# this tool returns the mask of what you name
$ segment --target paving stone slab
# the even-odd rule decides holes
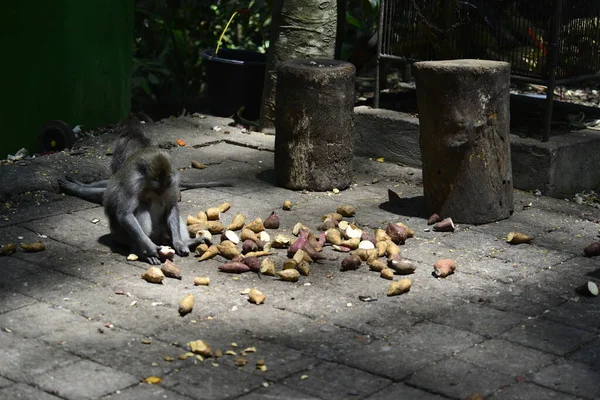
[[[561,355],[568,353],[591,341],[595,336],[593,333],[550,321],[539,319],[532,319],[526,321],[501,335],[501,338],[550,353]]]
[[[71,324],[80,321],[82,317],[64,309],[45,303],[37,302],[37,303],[15,310],[0,315],[0,327],[7,329],[14,333],[27,338],[34,338],[54,332],[58,332],[62,331]]]
[[[447,359],[423,369],[414,374],[407,382],[411,385],[454,398],[463,398],[475,394],[479,394],[486,396],[509,384],[515,379],[503,374],[483,369],[481,367],[456,359]]]
[[[137,383],[138,379],[126,373],[117,371],[94,362],[88,360],[84,360],[73,364],[53,370],[46,374],[34,378],[33,383],[46,391],[58,394],[62,398],[70,399],[97,398],[120,389],[123,389]]]
[[[571,361],[562,361],[558,363],[547,367],[536,373],[533,378],[534,382],[546,387],[552,389],[591,399],[600,397],[600,386],[598,383],[598,371],[591,370],[587,365]]]
[[[56,195],[51,196],[51,202],[39,205],[40,206],[21,207],[14,210],[14,213],[10,213],[0,218],[0,227],[4,227],[45,218],[52,216],[61,215],[65,213],[86,210],[97,206],[94,204],[74,197],[61,195],[56,194]]]
[[[236,398],[238,400],[252,400],[275,399],[304,400],[316,400],[320,398],[299,391],[283,385],[277,384],[269,384],[269,387],[262,387],[249,393]]]
[[[538,316],[545,312],[549,309],[565,302],[565,299],[554,294],[543,291],[538,283],[526,285],[520,284],[507,285],[500,290],[490,291],[481,297],[481,302],[488,304],[492,307],[502,310],[524,315],[531,317]]]
[[[568,301],[558,306],[551,309],[542,315],[542,318],[565,324],[585,330],[600,333],[600,307],[598,307],[597,298],[575,297],[574,299],[579,301]]]
[[[30,276],[24,277],[14,283],[13,290],[22,294],[36,299],[42,301],[56,305],[62,305],[64,301],[68,301],[68,297],[72,294],[82,291],[92,290],[98,286],[96,283],[77,278],[51,269],[47,269]]]
[[[15,399],[38,400],[59,400],[60,398],[24,383],[17,383],[3,389],[0,389],[0,398],[7,399]]]
[[[156,399],[183,400],[190,400],[191,398],[187,396],[181,395],[157,385],[142,383],[123,390],[118,390],[113,393],[109,394],[101,399],[132,400],[152,400]]]
[[[592,366],[597,370],[600,370],[600,339],[597,339],[583,346],[578,350],[571,354],[568,358],[572,360],[588,364]]]
[[[14,384],[14,382],[1,376],[0,377],[0,388],[7,387],[5,386],[10,386]]]
[[[402,383],[398,383],[389,386],[378,392],[371,395],[366,398],[368,400],[393,400],[400,399],[423,400],[441,400],[445,398],[438,395],[415,388]]]
[[[519,281],[524,278],[532,276],[541,271],[537,264],[524,264],[494,257],[485,257],[476,261],[461,265],[461,271],[477,276],[504,284],[511,284]]]
[[[22,382],[31,382],[34,377],[45,373],[56,368],[71,364],[81,359],[65,351],[45,345],[33,339],[26,339],[18,337],[12,333],[8,333],[3,330],[0,333],[0,346],[3,350],[2,358],[0,356],[0,375],[13,381]]]
[[[524,321],[525,317],[517,314],[496,310],[483,304],[466,303],[434,318],[435,322],[489,337],[496,336],[510,329]]]
[[[392,384],[390,380],[356,369],[340,364],[329,362],[323,362],[310,369],[306,370],[290,376],[281,382],[285,385],[323,399],[345,399],[351,397],[363,397],[386,387]],[[334,381],[330,378],[334,376],[338,377]]]
[[[521,376],[532,373],[555,360],[556,356],[516,344],[502,340],[492,339],[476,345],[457,354],[456,358],[482,367],[493,371],[512,376]]]
[[[593,281],[598,284],[600,284],[600,279],[587,277],[583,277],[578,274],[561,273],[550,269],[541,272],[532,277],[525,278],[520,283],[524,285],[536,285],[540,290],[561,298],[571,300],[576,298],[580,299],[576,301],[589,301],[590,299],[584,298],[574,291],[576,288],[587,281]]]
[[[577,398],[568,394],[551,390],[547,388],[536,385],[532,383],[524,382],[516,383],[507,387],[503,388],[491,396],[490,399],[497,400],[529,400],[538,398],[543,399],[570,400],[576,400]]]
[[[44,269],[34,264],[22,261],[13,257],[3,257],[0,266],[0,287],[3,287],[3,290],[13,290],[22,285],[22,279],[29,279],[38,274],[44,271]]]

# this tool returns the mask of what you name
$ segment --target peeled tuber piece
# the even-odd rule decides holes
[[[249,223],[245,226],[245,229],[248,229],[255,233],[260,233],[258,232],[264,231],[265,227],[264,226],[261,218],[256,218],[255,220]]]
[[[182,278],[180,269],[176,264],[169,260],[166,260],[164,264],[161,266],[161,270],[166,277],[168,277],[181,280]]]
[[[248,272],[250,271],[250,267],[245,264],[241,262],[231,262],[220,265],[219,268],[218,266],[219,271],[229,273],[241,273]]]
[[[393,280],[394,276],[394,270],[393,270],[390,268],[383,268],[385,269],[381,270],[380,275],[382,278],[390,280]]]
[[[290,247],[291,239],[283,235],[276,235],[272,242],[271,241],[271,246],[274,248],[280,248],[278,249]]]
[[[401,252],[400,247],[391,240],[388,240],[383,243],[386,243],[386,247],[385,254],[388,258],[392,258],[400,254]]]
[[[369,266],[369,269],[372,271],[380,272],[384,269],[386,268],[386,264],[382,261],[378,259],[370,259],[366,261]]]
[[[265,219],[263,223],[264,228],[269,229],[278,229],[280,224],[279,220],[279,216],[277,215],[275,211],[273,211],[270,216]]]
[[[507,236],[507,243],[512,244],[519,244],[530,243],[532,242],[534,238],[528,235],[518,232],[510,232]]]
[[[313,259],[309,256],[307,252],[302,249],[300,249],[293,254],[293,259],[298,263],[302,262],[300,261],[313,262]]]
[[[45,250],[45,244],[41,242],[36,242],[32,243],[21,243],[20,246],[24,252],[39,252]]]
[[[265,243],[260,244],[262,243],[259,242],[270,242],[271,239],[269,234],[265,231],[261,231],[258,235],[258,241],[256,241],[260,248],[264,247],[264,246]]]
[[[389,240],[391,240],[390,236],[387,234],[385,230],[381,229],[376,229],[375,232],[375,238],[377,242]]]
[[[275,265],[271,259],[269,258],[265,258],[261,263],[260,273],[264,275],[270,276],[274,276],[275,274]]]
[[[195,277],[193,281],[194,285],[197,286],[209,286],[210,282],[210,278],[208,277]]]
[[[140,258],[135,254],[132,253],[128,255],[126,259],[128,260],[126,261],[136,261]]]
[[[212,355],[212,351],[211,347],[207,343],[202,340],[197,340],[195,341],[189,342],[188,345],[192,353],[197,354],[199,354],[204,357],[211,357]]]
[[[217,245],[218,252],[224,257],[231,260],[232,259],[238,255],[242,254],[235,244],[230,241],[225,241]]]
[[[258,305],[261,304],[265,301],[266,297],[263,293],[258,290],[254,288],[248,293],[248,297],[249,301],[253,303]]]
[[[367,240],[360,240],[358,248],[360,249],[364,249],[366,250],[371,249],[375,249],[375,245],[371,241]]]
[[[224,231],[224,227],[220,221],[207,221],[206,224],[206,229],[212,234],[218,234],[223,232]]]
[[[592,257],[600,255],[600,242],[594,242],[584,248],[584,255],[588,257]]]
[[[206,213],[208,221],[212,221],[219,220],[220,215],[220,211],[218,207],[211,207],[206,210]]]
[[[357,249],[353,251],[353,254],[359,256],[359,257],[362,261],[366,261],[369,259],[378,257],[378,253],[376,249]]]
[[[205,243],[201,243],[196,247],[195,252],[196,255],[201,256],[208,250],[209,246]]]
[[[427,225],[431,225],[436,224],[436,223],[441,221],[441,219],[440,217],[436,212],[429,217],[427,221]]]
[[[332,245],[331,248],[336,251],[347,253],[351,251],[352,249],[349,248],[344,246],[338,245]]]
[[[339,231],[345,232],[345,231],[348,227],[351,224],[347,221],[343,220],[339,222],[337,227],[341,230]]]
[[[576,288],[576,292],[584,296],[597,296],[599,292],[598,287],[595,282],[589,281],[588,281]]]
[[[452,232],[455,230],[455,226],[452,219],[450,218],[446,218],[441,221],[436,223],[433,228],[435,231],[442,232]]]
[[[294,236],[298,236],[302,231],[306,231],[306,232],[310,231],[310,229],[300,222],[297,222],[292,229],[292,233]]]
[[[156,267],[150,267],[149,269],[144,272],[140,277],[150,283],[162,284],[163,279],[164,280],[165,276],[160,268]]]
[[[244,215],[239,213],[237,214],[236,214],[232,220],[232,221],[227,227],[228,230],[236,231],[237,230],[242,229],[246,221],[246,219]]]
[[[282,205],[282,209],[287,211],[292,209],[292,202],[289,200],[285,200]]]
[[[389,223],[386,229],[386,233],[391,239],[395,243],[400,245],[404,244],[408,236],[408,232],[404,227],[394,224]]]
[[[17,248],[17,245],[14,243],[8,243],[10,244],[3,245],[0,249],[0,256],[4,256],[9,255],[15,252]]]
[[[261,257],[270,255],[274,254],[276,254],[272,252],[267,250],[264,250],[260,251],[250,252],[245,255],[247,257]]]
[[[225,241],[229,241],[237,245],[240,241],[240,239],[236,233],[234,231],[230,230],[225,230],[221,235],[221,242]]]
[[[414,273],[416,269],[416,265],[410,261],[403,259],[398,255],[388,260],[388,267],[392,269],[397,273],[401,275],[406,275]]]
[[[193,294],[189,294],[184,297],[184,298],[180,300],[179,305],[178,311],[180,315],[182,317],[188,314],[193,310],[194,304],[194,298]]]
[[[191,163],[192,168],[201,169],[207,168],[206,167],[206,165],[195,160],[192,160]]]
[[[341,205],[337,208],[336,212],[344,217],[350,217],[354,216],[356,212],[356,208],[354,206],[350,205]]]
[[[345,247],[347,247],[353,250],[357,249],[360,243],[360,238],[353,238],[349,239],[342,241],[342,242],[338,244]]]
[[[213,246],[208,247],[208,249],[200,256],[199,261],[202,261],[213,258],[214,257],[219,254],[219,251],[217,246],[215,245],[211,245]]]
[[[400,281],[392,282],[390,285],[388,289],[387,295],[390,296],[400,295],[409,291],[411,287],[411,281],[408,279],[404,278],[399,280]]]
[[[197,215],[197,219],[201,222],[205,222],[209,219],[208,218],[205,211],[199,211]]]
[[[386,253],[386,252],[388,245],[386,241],[380,241],[376,243],[376,248],[378,251],[378,257],[383,257]]]
[[[242,254],[246,254],[250,252],[253,252],[258,251],[259,247],[256,242],[250,239],[246,239],[242,244]]]
[[[342,239],[341,234],[339,230],[335,228],[334,228],[327,230],[325,233],[325,237],[327,242],[334,245],[340,245],[342,241]]]
[[[363,231],[359,228],[354,225],[349,224],[344,231],[344,233],[346,237],[351,239],[356,238],[360,239],[362,237]]]
[[[322,215],[322,220],[331,219],[335,220],[339,223],[341,220],[342,222],[343,217],[341,214],[336,212],[337,213],[330,213],[323,216]]]
[[[286,269],[281,271],[277,272],[277,274],[283,282],[284,281],[295,282],[299,280],[300,274],[296,269]]]
[[[225,202],[216,207],[219,209],[220,213],[223,213],[229,210],[231,206],[231,204],[227,202]]]
[[[307,261],[303,260],[300,262],[299,262],[296,268],[300,274],[306,276],[310,275],[311,268],[309,263]]]
[[[292,258],[285,260],[282,267],[283,270],[292,269],[296,269],[298,264],[298,261]]]
[[[206,221],[203,221],[191,215],[188,215],[187,218],[186,223],[189,227],[189,225],[199,224]]]
[[[354,270],[358,269],[361,265],[362,261],[359,256],[355,255],[350,255],[342,260],[341,265],[341,270],[343,271]]]
[[[443,278],[449,275],[453,274],[456,268],[456,261],[449,259],[439,259],[434,265],[434,270],[433,274],[437,277]]]
[[[249,239],[255,241],[259,240],[259,239],[256,233],[249,229],[245,228],[243,228],[241,234],[241,240],[244,241]]]
[[[257,257],[252,256],[244,257],[242,263],[248,266],[252,272],[256,272],[256,273],[260,272],[260,262]]]

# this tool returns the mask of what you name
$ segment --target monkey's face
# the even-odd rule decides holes
[[[159,196],[163,195],[170,190],[176,185],[176,179],[175,174],[168,159],[164,159],[160,156],[152,160],[150,164],[146,166],[145,182],[147,190]]]

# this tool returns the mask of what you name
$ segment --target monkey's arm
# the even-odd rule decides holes
[[[118,222],[132,240],[135,252],[141,259],[146,261],[152,265],[159,265],[160,261],[158,258],[158,250],[161,246],[156,245],[144,232],[138,220],[133,213],[129,212],[124,214],[120,217],[117,217]]]

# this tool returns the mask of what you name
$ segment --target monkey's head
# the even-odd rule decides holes
[[[177,185],[176,175],[169,158],[164,152],[158,152],[147,158],[142,168],[143,169],[142,173],[144,177],[146,190],[148,190],[160,196]]]

